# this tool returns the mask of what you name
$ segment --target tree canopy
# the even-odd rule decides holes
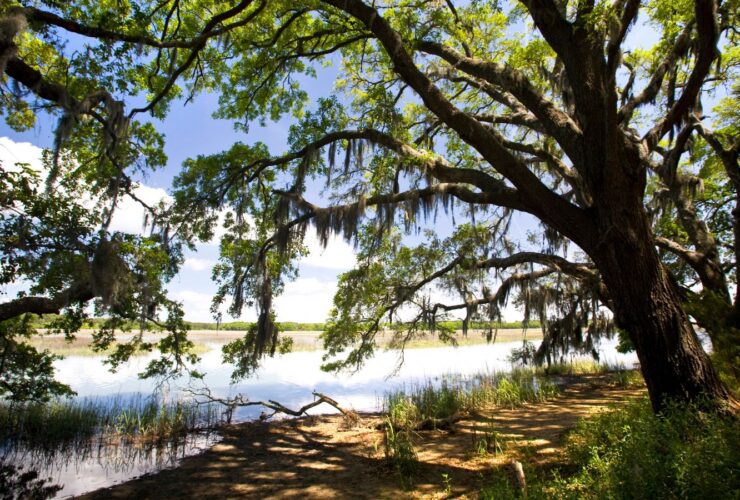
[[[462,310],[466,321],[499,319],[506,301],[519,300],[527,317],[540,319],[547,332],[538,356],[542,361],[572,346],[589,351],[598,337],[623,328],[637,351],[654,406],[659,409],[664,398],[733,400],[697,339],[689,315],[708,331],[725,364],[737,367],[738,310],[736,253],[738,165],[737,2],[706,0],[677,2],[628,0],[414,1],[310,0],[303,2],[244,0],[239,2],[167,1],[2,2],[0,37],[3,112],[10,127],[29,128],[41,109],[59,117],[54,151],[49,154],[47,179],[3,166],[3,283],[30,279],[33,295],[0,304],[2,325],[21,325],[23,314],[68,311],[66,329],[74,331],[84,303],[94,300],[113,322],[98,337],[107,346],[122,318],[157,319],[166,308],[170,333],[160,346],[167,356],[149,370],[159,374],[182,366],[186,343],[181,310],[165,296],[164,285],[181,264],[181,248],[212,237],[220,214],[226,213],[220,260],[213,273],[219,287],[213,306],[227,301],[234,316],[254,304],[260,319],[246,338],[228,347],[225,354],[244,375],[281,345],[271,301],[294,276],[306,231],[316,231],[322,243],[338,233],[357,246],[358,266],[341,277],[325,338],[327,369],[355,367],[372,355],[377,331],[395,322],[398,344],[430,330],[452,337],[439,323]],[[119,198],[132,195],[136,173],[164,165],[163,138],[148,118],[165,119],[170,105],[203,92],[219,94],[218,116],[246,131],[252,124],[293,116],[286,154],[276,155],[263,143],[236,143],[229,150],[186,160],[174,183],[172,205],[149,207],[151,237],[111,234],[107,224]],[[509,232],[516,213],[528,214],[540,222],[526,243],[512,238]],[[337,90],[334,97],[311,100],[302,83],[318,75]],[[434,230],[435,216],[457,219],[449,236]],[[119,361],[145,344],[140,339],[118,347]],[[655,37],[649,44],[631,30]]]

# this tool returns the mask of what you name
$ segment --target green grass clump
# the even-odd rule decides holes
[[[73,401],[55,400],[47,403],[0,403],[0,447],[9,448],[22,447],[28,449],[50,450],[60,447],[76,446],[91,439],[95,436],[104,421],[109,418],[109,411],[104,405],[92,400]]]
[[[508,373],[481,373],[472,378],[472,383],[466,393],[466,409],[472,410],[488,406],[498,406],[515,407],[527,403],[541,402],[556,396],[559,392],[558,388],[551,381],[536,370],[528,368],[517,368]]]
[[[384,448],[386,459],[391,466],[395,469],[401,481],[402,487],[407,490],[413,486],[413,480],[419,465],[418,458],[413,443],[414,431],[407,427],[400,427],[394,426],[393,421],[388,417],[386,421],[384,441]]]
[[[644,380],[639,370],[632,370],[622,369],[611,372],[608,374],[610,382],[617,386],[625,388],[630,387],[638,387],[644,385]]]
[[[483,373],[470,377],[450,377],[443,379],[439,385],[435,385],[430,382],[413,388],[409,391],[400,390],[386,393],[384,401],[385,425],[385,456],[397,472],[404,488],[410,488],[418,463],[413,443],[416,426],[427,419],[445,420],[459,413],[494,405],[516,406],[528,402],[540,401],[552,397],[558,393],[557,388],[545,378],[539,377],[533,369],[519,369],[509,373]],[[501,449],[496,432],[483,435],[485,452],[499,453]]]
[[[199,406],[190,402],[177,401],[169,404],[161,404],[154,400],[148,400],[143,404],[121,408],[114,418],[112,428],[117,434],[131,438],[144,440],[150,443],[160,443],[164,441],[181,438],[195,431],[214,427],[220,418],[218,410],[214,405]]]

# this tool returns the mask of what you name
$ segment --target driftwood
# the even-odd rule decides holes
[[[459,412],[456,413],[446,418],[441,418],[427,417],[416,424],[411,430],[417,431],[444,430],[450,432],[454,432],[454,424],[463,418]],[[382,430],[386,427],[387,423],[383,422],[376,426],[376,430]]]
[[[191,394],[199,398],[205,398],[205,400],[198,401],[199,404],[218,403],[224,405],[226,408],[225,414],[227,423],[231,423],[234,410],[238,407],[255,406],[261,406],[274,411],[270,414],[263,412],[260,416],[260,420],[266,420],[279,413],[285,414],[297,417],[307,415],[307,411],[315,407],[325,403],[335,408],[349,421],[354,423],[358,421],[360,416],[355,412],[341,407],[337,401],[321,393],[315,391],[311,392],[316,399],[312,402],[307,404],[296,410],[290,408],[274,400],[262,401],[250,401],[241,394],[231,398],[222,398],[214,397],[209,388],[198,391],[190,391]]]
[[[452,426],[463,418],[458,412],[448,417],[443,419],[430,417],[424,419],[417,424],[414,430],[418,431],[437,430],[445,430],[451,432],[454,430]]]

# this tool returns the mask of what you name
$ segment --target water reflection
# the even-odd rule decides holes
[[[28,498],[39,499],[44,499],[52,497],[60,491],[61,487],[53,483],[50,478],[46,478],[40,477],[38,471],[6,463],[0,463],[0,491],[3,499],[24,499]]]
[[[360,411],[374,411],[379,410],[383,394],[387,391],[430,381],[434,383],[449,375],[469,376],[482,372],[506,371],[511,368],[508,358],[512,348],[521,347],[521,341],[489,345],[410,349],[405,352],[403,365],[398,369],[399,353],[392,351],[381,351],[356,373],[331,374],[320,370],[322,351],[307,351],[285,354],[267,360],[253,378],[231,384],[231,366],[222,364],[220,345],[210,345],[213,349],[203,354],[196,370],[207,375],[203,381],[215,397],[232,397],[241,393],[252,401],[273,399],[291,408],[298,408],[313,400],[312,391],[321,392],[337,400],[342,406]],[[49,475],[64,488],[57,494],[64,496],[79,494],[176,464],[179,459],[212,445],[214,436],[194,436],[187,442],[173,448],[144,449],[128,446],[106,446],[85,454],[63,455],[41,465],[42,476]],[[80,397],[108,397],[112,399],[152,393],[156,386],[156,381],[140,380],[137,375],[152,358],[146,357],[137,358],[114,373],[109,372],[101,357],[71,356],[56,363],[58,379],[72,387]],[[604,342],[599,349],[602,362],[630,367],[636,360],[634,354],[624,355],[616,352],[616,340]],[[183,397],[190,381],[184,378],[168,383],[169,397]],[[262,410],[258,407],[240,407],[234,414],[234,421],[242,421],[258,417]],[[336,410],[324,405],[313,409],[311,413],[328,413]],[[33,463],[26,458],[22,463]]]
[[[508,358],[512,348],[521,346],[520,341],[498,344],[435,348],[408,349],[404,355],[404,364],[394,373],[399,360],[397,351],[379,351],[359,372],[335,374],[320,371],[322,351],[295,352],[268,359],[252,378],[231,385],[232,366],[223,364],[219,345],[212,345],[213,349],[202,355],[196,370],[207,374],[204,380],[215,396],[226,397],[243,394],[254,400],[275,399],[288,406],[300,406],[312,400],[311,392],[315,390],[331,396],[344,405],[360,411],[376,411],[379,398],[384,392],[405,385],[424,382],[448,374],[470,375],[482,371],[507,371],[511,368]],[[127,396],[135,393],[151,394],[157,382],[138,379],[137,375],[152,358],[148,357],[137,358],[114,374],[109,372],[101,357],[70,357],[57,362],[57,375],[61,381],[69,384],[81,396]],[[622,364],[630,368],[636,361],[634,354],[620,354],[615,351],[616,340],[603,342],[599,348],[601,361],[608,364]],[[262,410],[253,407],[240,409],[236,420],[255,418]],[[169,388],[174,393],[189,384],[187,379],[171,381]],[[316,411],[328,411],[323,407]]]
[[[37,476],[45,479],[50,496],[61,498],[77,495],[149,473],[175,466],[184,457],[199,453],[216,443],[220,437],[214,433],[199,433],[162,444],[152,445],[145,445],[128,442],[124,440],[112,441],[92,441],[86,445],[79,445],[53,450],[32,450],[15,449],[3,453],[0,463],[19,465],[22,471],[33,471]],[[48,498],[42,495],[36,496],[27,493],[15,495],[15,498]]]

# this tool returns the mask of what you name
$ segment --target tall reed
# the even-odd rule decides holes
[[[0,402],[0,449],[7,450],[21,448],[29,450],[55,450],[81,447],[102,441],[120,439],[155,444],[178,439],[190,433],[214,428],[220,422],[220,410],[214,405],[200,405],[187,401],[163,402],[153,398],[136,397],[130,398],[119,397],[111,399],[65,399],[44,403],[28,403],[24,404]]]
[[[558,394],[558,389],[548,378],[543,376],[536,370],[528,368],[518,368],[508,373],[490,372],[483,372],[469,377],[451,376],[443,378],[440,383],[435,384],[430,381],[410,388],[390,392],[385,395],[383,409],[395,427],[412,427],[416,423],[429,418],[438,419],[447,419],[459,412],[471,411],[489,406],[501,406],[514,407],[525,403],[543,401]]]

